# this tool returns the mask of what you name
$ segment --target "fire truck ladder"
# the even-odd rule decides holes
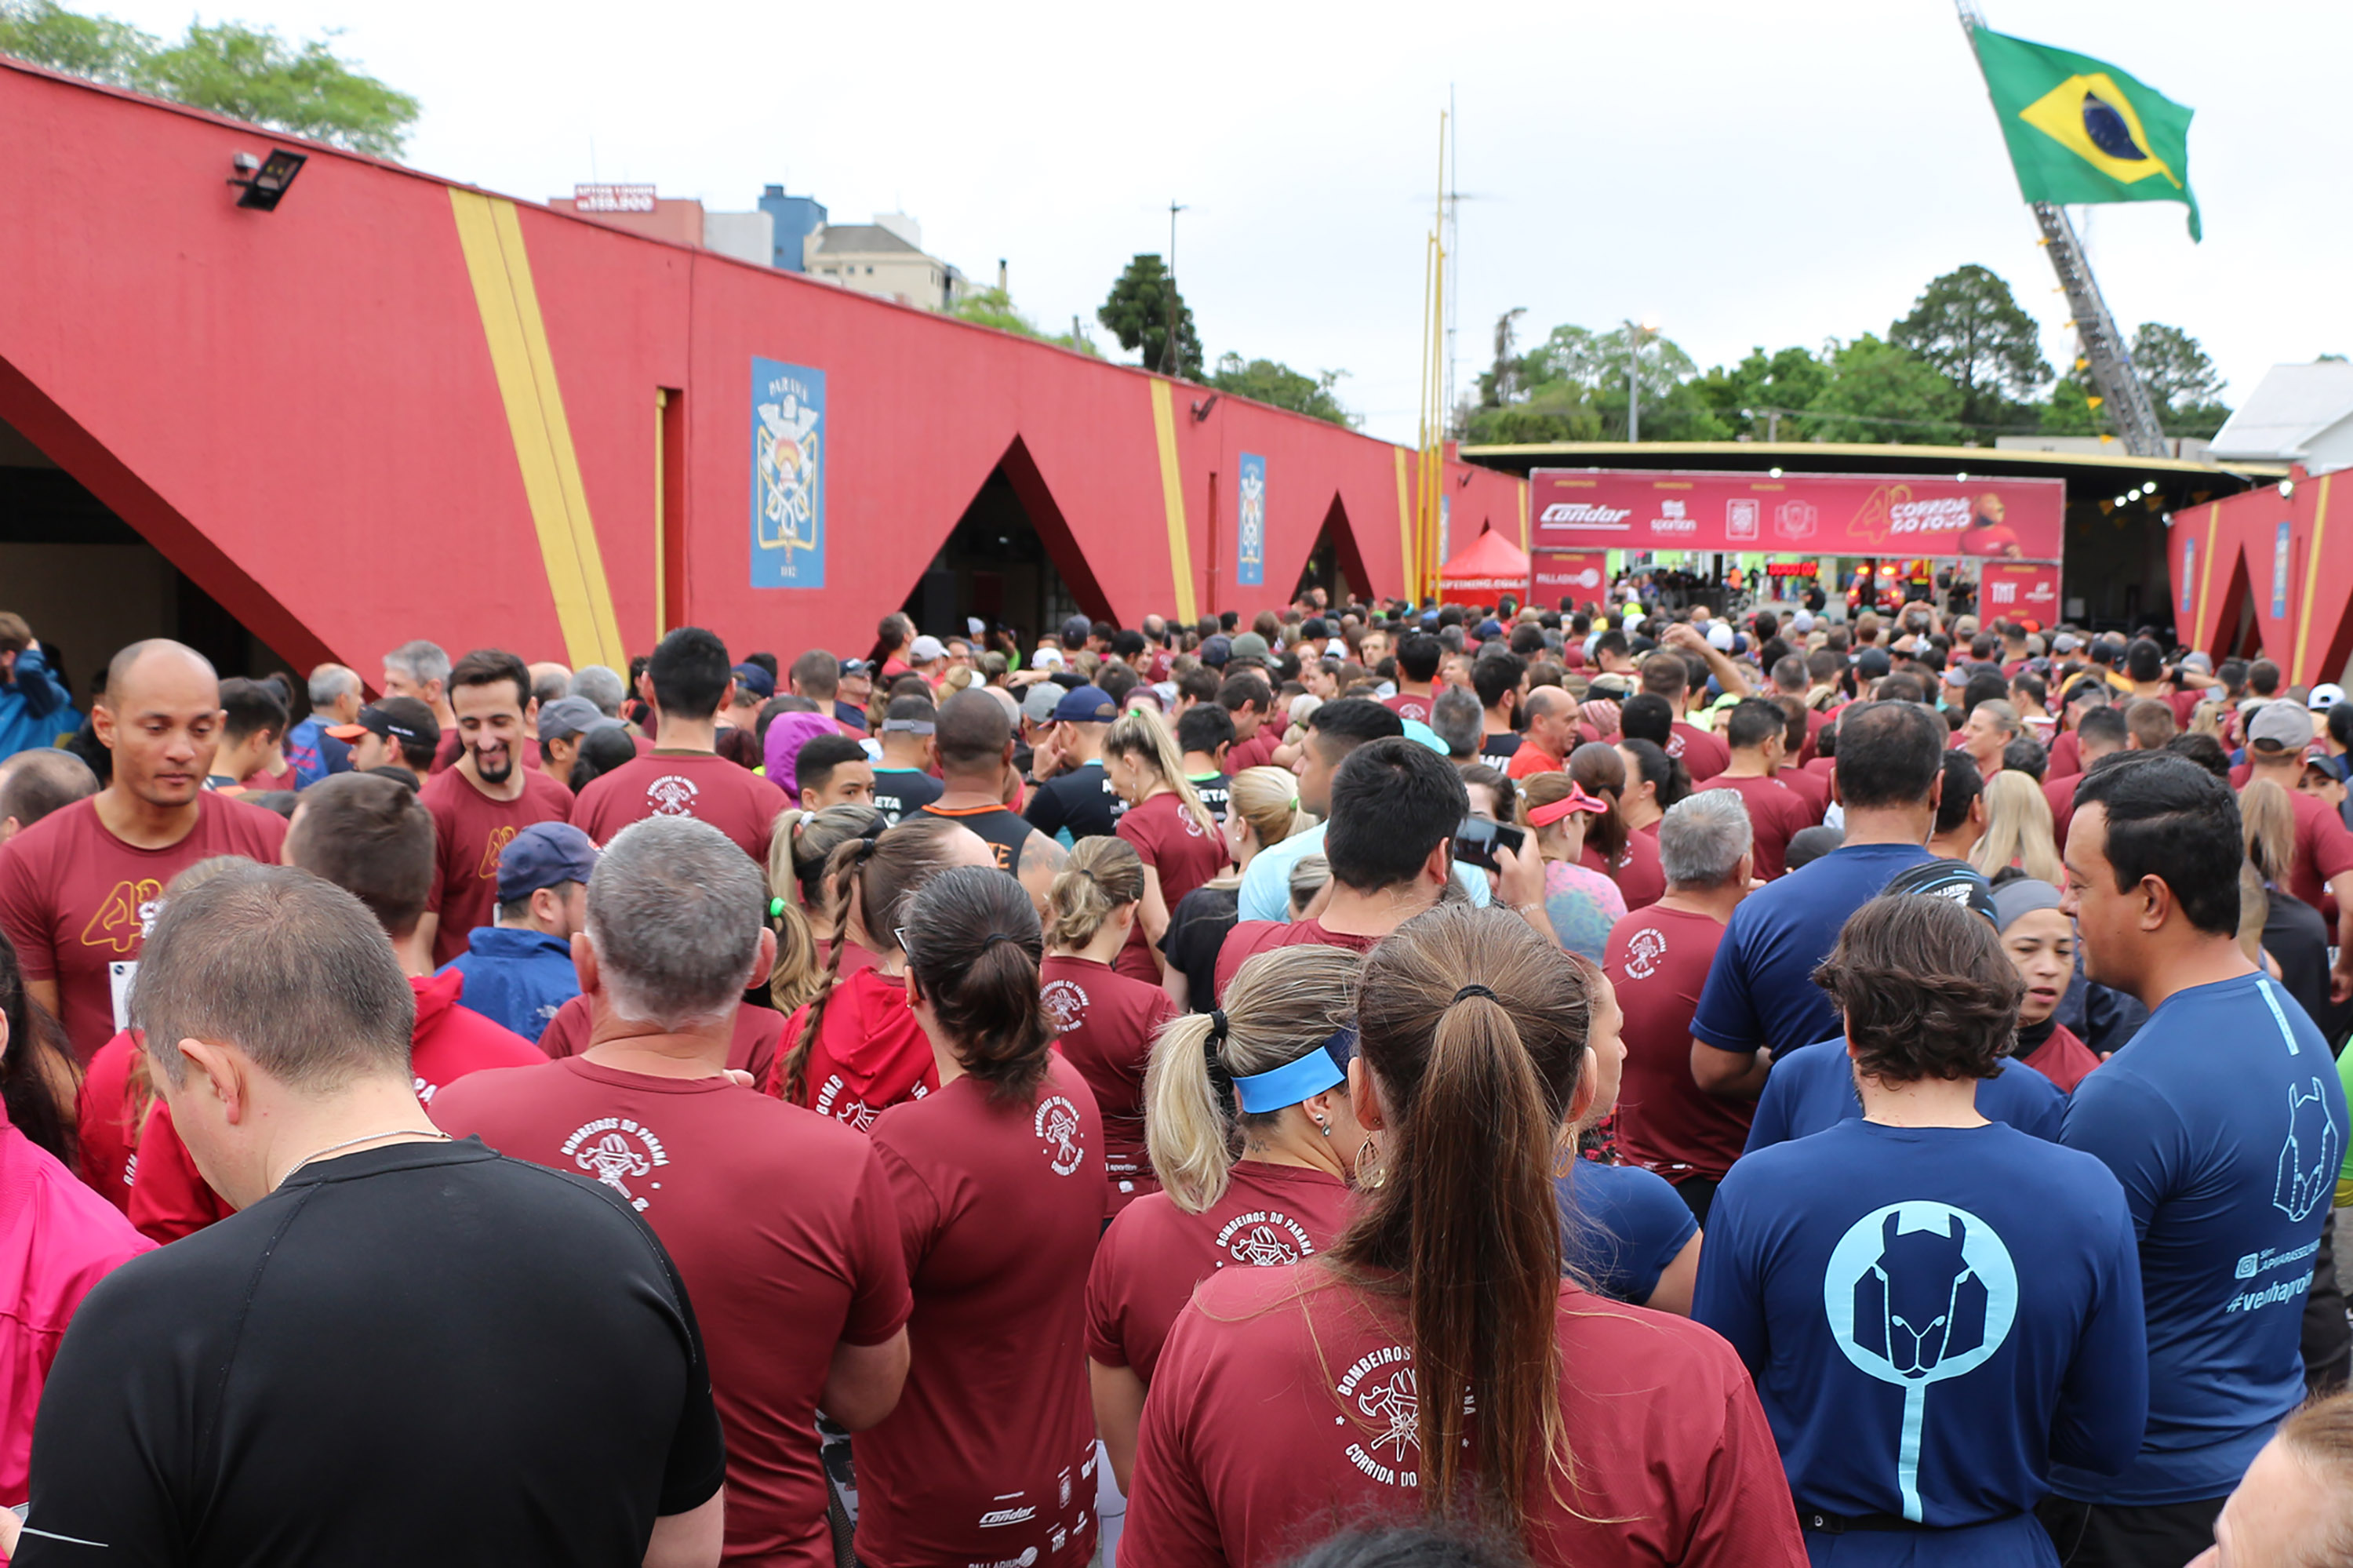
[[[2057,276],[2072,312],[2079,345],[2078,367],[2087,368],[2111,423],[2132,456],[2162,457],[2170,455],[2153,405],[2132,364],[2129,351],[2116,328],[2072,223],[2062,207],[2036,202],[2030,206],[2042,229]],[[1965,36],[1986,25],[1975,0],[1956,0]]]

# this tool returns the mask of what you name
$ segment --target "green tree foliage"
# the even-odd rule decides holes
[[[1955,418],[1989,445],[1995,431],[2021,418],[2021,406],[2031,400],[2053,374],[2041,354],[2037,323],[2019,306],[2006,281],[1983,266],[1966,265],[1930,281],[1910,313],[1891,326],[1886,342],[1915,355],[1943,376],[1960,393]]]
[[[1481,374],[1481,400],[1463,422],[1467,439],[1476,442],[1623,440],[1627,434],[1630,367],[1641,397],[1641,434],[1649,440],[1699,440],[1721,439],[1730,432],[1692,384],[1697,366],[1680,346],[1662,335],[1620,330],[1599,332],[1572,324],[1559,326],[1523,355],[1503,355],[1496,369]]]
[[[2196,339],[2179,328],[2148,322],[2137,328],[2129,349],[2137,373],[2155,404],[2161,426],[2168,435],[2211,437],[2229,416],[2230,409],[2220,401],[2224,379]]]
[[[1208,383],[1216,389],[1301,413],[1353,429],[1359,421],[1341,405],[1334,390],[1337,381],[1345,371],[1325,371],[1314,377],[1281,363],[1265,359],[1244,361],[1240,355],[1230,352],[1221,355]]]
[[[1807,436],[1823,441],[1930,444],[1956,444],[1960,439],[1964,393],[1935,366],[1900,346],[1867,334],[1836,347],[1830,356],[1830,381],[1810,406]]]
[[[0,51],[35,63],[375,155],[396,156],[420,110],[417,101],[343,62],[323,39],[290,44],[271,28],[195,22],[181,41],[168,47],[151,35],[104,16],[81,16],[48,0],[0,0]]]
[[[1102,357],[1092,342],[1079,332],[1075,320],[1071,334],[1050,335],[1015,307],[1007,290],[989,288],[966,292],[942,313],[954,318],[1039,340],[1081,352],[1093,357]]]
[[[2072,374],[2059,378],[2053,385],[2049,399],[2039,409],[2040,429],[2043,433],[2058,435],[2088,435],[2113,434],[2113,428],[2103,408],[2093,408],[2090,399],[2094,394],[2087,380]]]
[[[1831,368],[1804,347],[1787,347],[1769,355],[1759,345],[1736,366],[1712,368],[1694,383],[1695,394],[1730,432],[1761,440],[1773,437],[1785,440],[1801,439],[1800,423],[1793,414],[1810,408],[1831,380]]]
[[[1176,349],[1173,373],[1188,379],[1200,380],[1204,360],[1191,314],[1157,254],[1136,254],[1113,285],[1097,317],[1128,352],[1140,352],[1143,366],[1155,370],[1163,366],[1172,294],[1176,329]]]

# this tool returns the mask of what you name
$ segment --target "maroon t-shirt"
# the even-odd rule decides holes
[[[492,800],[456,768],[427,779],[418,796],[435,821],[438,870],[427,909],[438,915],[432,959],[437,969],[468,949],[471,930],[494,924],[500,858],[506,845],[524,828],[543,821],[567,821],[573,814],[573,799],[568,789],[542,772],[522,771],[523,789],[513,800]]]
[[[572,1057],[470,1078],[441,1095],[432,1107],[435,1124],[453,1137],[477,1136],[499,1152],[602,1182],[638,1210],[658,1235],[685,1280],[708,1353],[712,1393],[726,1438],[725,1561],[830,1568],[832,1553],[814,1415],[838,1342],[869,1347],[888,1340],[905,1324],[912,1303],[889,1182],[867,1139],[802,1109],[713,1077],[648,1076]]]
[[[1382,705],[1403,719],[1426,725],[1430,722],[1431,708],[1434,700],[1432,696],[1400,692],[1382,700]]]
[[[2084,771],[2080,754],[2080,736],[2074,730],[2069,729],[2056,735],[2050,745],[2046,778],[2075,777]]]
[[[628,762],[590,782],[581,792],[572,820],[601,846],[630,823],[656,815],[693,817],[721,830],[765,871],[776,818],[790,804],[781,787],[730,760],[710,753],[659,750]]]
[[[1022,1563],[1033,1568],[1079,1568],[1092,1557],[1095,1537],[1094,1425],[1085,1363],[1085,1278],[1103,1225],[1102,1127],[1092,1093],[1073,1065],[1049,1051],[1047,1075],[1030,1100],[1003,1102],[973,1076],[960,1076],[923,1099],[894,1106],[873,1123],[872,1142],[891,1181],[915,1304],[908,1326],[914,1354],[903,1393],[892,1415],[856,1440],[861,1483],[859,1558],[874,1568],[926,1568],[933,1564]]]
[[[1683,720],[1676,720],[1672,725],[1669,741],[1664,748],[1670,757],[1682,758],[1695,787],[1712,779],[1729,766],[1729,747],[1721,737]]]
[[[2328,879],[2353,868],[2353,831],[2348,831],[2336,810],[2319,797],[2291,789],[2287,793],[2295,818],[2295,859],[2288,884],[2291,894],[2334,918],[2334,903],[2324,908]]]
[[[239,855],[271,865],[278,862],[287,823],[273,812],[208,790],[196,796],[196,823],[179,842],[158,850],[135,847],[116,837],[100,820],[94,796],[60,808],[0,845],[0,927],[16,948],[24,980],[57,983],[63,1024],[78,1060],[86,1063],[110,1037],[129,1023],[129,997],[146,932],[165,886],[182,869],[214,855]]]
[[[1588,837],[1579,863],[1609,876],[1616,883],[1628,909],[1634,910],[1654,904],[1666,891],[1659,845],[1654,832],[1629,832],[1625,848],[1614,861],[1603,856]]]
[[[1178,1014],[1166,991],[1089,959],[1059,954],[1047,957],[1040,966],[1042,1001],[1062,1052],[1094,1093],[1104,1131],[1103,1160],[1107,1188],[1106,1214],[1116,1213],[1141,1194],[1159,1189],[1145,1150],[1144,1081],[1153,1041],[1159,1026]]]
[[[1247,740],[1236,742],[1229,751],[1228,768],[1229,774],[1238,774],[1249,767],[1271,764],[1274,753],[1282,743],[1285,726],[1275,718],[1268,718],[1255,736]]]
[[[1803,826],[1819,825],[1826,813],[1830,801],[1830,780],[1826,774],[1784,765],[1776,771],[1774,779],[1800,797],[1806,806],[1810,817]]]
[[[1115,826],[1115,834],[1134,846],[1144,863],[1156,873],[1165,908],[1172,912],[1186,895],[1215,877],[1223,868],[1227,859],[1221,836],[1206,831],[1174,791],[1153,797],[1122,813]],[[1157,986],[1162,973],[1139,918],[1131,930],[1129,940],[1119,955],[1117,967],[1122,974]]]
[[[2055,845],[2063,854],[2073,810],[2074,792],[2082,779],[2081,773],[2070,773],[2065,775],[2049,778],[2042,783],[2042,789],[2052,814]]]
[[[1229,931],[1219,950],[1214,971],[1217,995],[1220,1000],[1233,977],[1249,959],[1265,951],[1295,945],[1325,945],[1362,953],[1377,944],[1379,937],[1332,932],[1315,918],[1289,922],[1263,921],[1241,921]]]
[[[537,1064],[544,1060],[534,1044],[459,1004],[464,976],[454,970],[442,975],[409,978],[417,1010],[411,1046],[412,1086],[419,1100],[430,1108],[443,1088],[476,1071]],[[127,1213],[134,1225],[157,1242],[168,1243],[227,1217],[231,1209],[201,1177],[160,1097],[138,1138]]]
[[[1228,1267],[1268,1267],[1294,1263],[1325,1250],[1350,1220],[1352,1194],[1345,1182],[1324,1171],[1247,1159],[1234,1163],[1226,1194],[1199,1213],[1186,1213],[1163,1191],[1139,1200],[1114,1220],[1095,1255],[1087,1287],[1089,1359],[1109,1367],[1125,1366],[1149,1384],[1169,1330],[1200,1281]]]
[[[726,1065],[751,1074],[755,1086],[765,1088],[784,1031],[785,1017],[771,1008],[744,1003],[737,1008]],[[558,1010],[537,1044],[549,1058],[574,1058],[588,1049],[594,1017],[588,998],[584,995],[568,999]]]
[[[1627,915],[1613,926],[1603,961],[1623,1015],[1621,1034],[1626,1053],[1616,1114],[1620,1155],[1624,1161],[1643,1166],[1677,1183],[1694,1177],[1720,1180],[1743,1152],[1754,1108],[1753,1102],[1725,1100],[1699,1089],[1691,1068],[1694,1012],[1726,927],[1708,916],[1653,906]]]
[[[1121,1568],[1221,1563],[1236,1568],[1271,1568],[1345,1520],[1413,1522],[1420,1518],[1421,1410],[1432,1395],[1419,1387],[1402,1298],[1335,1287],[1321,1263],[1221,1271],[1204,1283],[1170,1333],[1145,1404],[1120,1554]],[[1531,1534],[1546,1564],[1683,1565],[1686,1568],[1806,1568],[1808,1559],[1778,1450],[1746,1371],[1725,1341],[1692,1320],[1605,1300],[1563,1281],[1556,1315],[1562,1430],[1576,1460],[1577,1486],[1533,1481],[1526,1493]]]
[[[2071,1095],[2081,1081],[2102,1065],[2102,1058],[2063,1024],[2058,1024],[2043,1043],[2017,1059],[2048,1077],[2063,1093]]]
[[[1776,779],[1765,777],[1736,777],[1727,773],[1715,776],[1706,788],[1730,789],[1741,796],[1750,820],[1756,876],[1767,881],[1784,874],[1786,847],[1789,838],[1811,823],[1806,804],[1797,793]]]

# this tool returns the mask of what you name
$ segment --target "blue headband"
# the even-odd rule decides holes
[[[1356,1035],[1353,1029],[1343,1028],[1325,1042],[1324,1047],[1266,1073],[1237,1076],[1232,1079],[1241,1111],[1253,1114],[1273,1111],[1300,1103],[1309,1097],[1345,1082],[1345,1062],[1355,1054]]]

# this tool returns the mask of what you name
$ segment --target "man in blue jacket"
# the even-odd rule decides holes
[[[26,622],[16,613],[0,611],[0,758],[54,745],[62,721],[70,711],[70,695],[52,673]]]
[[[536,1044],[561,1006],[580,992],[570,949],[572,935],[586,927],[586,885],[598,853],[585,832],[567,823],[550,821],[524,827],[504,848],[500,858],[495,926],[472,929],[467,950],[444,966],[465,975],[459,1003]]]

